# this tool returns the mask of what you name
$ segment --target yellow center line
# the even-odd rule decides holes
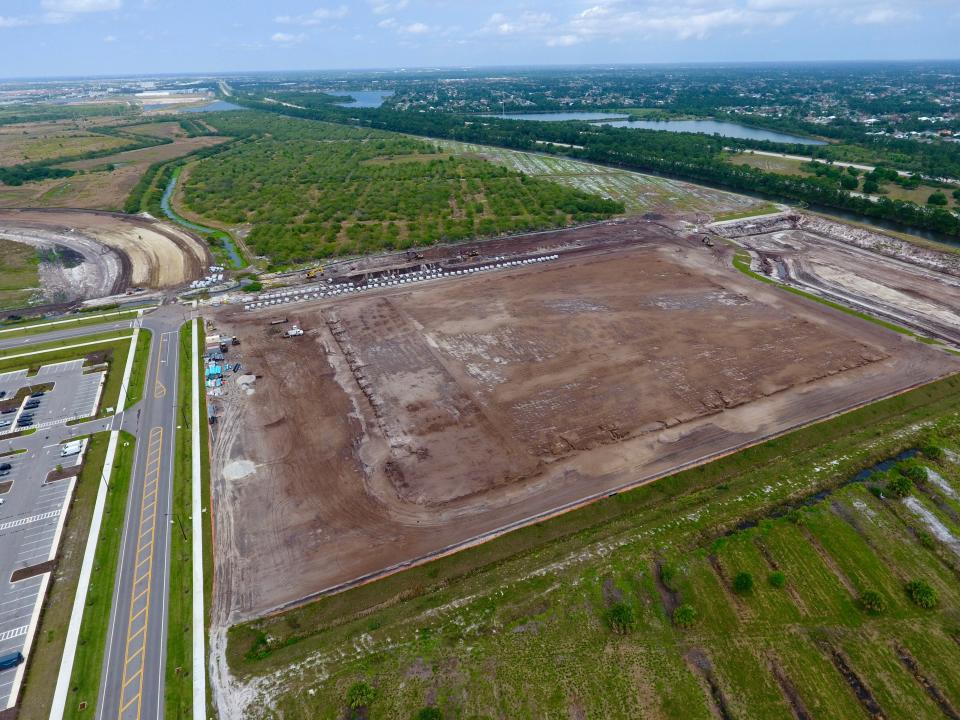
[[[123,718],[127,710],[136,703],[136,718],[140,719],[143,687],[143,666],[147,644],[151,600],[150,587],[156,527],[156,499],[160,468],[159,460],[162,449],[163,427],[155,427],[149,433],[147,457],[156,458],[156,462],[151,460],[144,472],[144,488],[141,502],[140,525],[135,556],[139,560],[135,563],[131,589],[131,599],[120,702],[119,716]],[[136,693],[127,699],[127,689],[134,685]],[[136,604],[145,596],[144,606],[136,611]],[[131,673],[131,667],[139,658],[138,669]],[[142,635],[142,639],[135,650],[131,647]],[[159,375],[159,359],[158,355],[158,379]],[[148,529],[142,529],[149,524]],[[143,583],[143,588],[138,590]]]

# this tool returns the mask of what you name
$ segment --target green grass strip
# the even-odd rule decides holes
[[[136,440],[132,434],[120,432],[104,510],[103,522],[97,544],[92,574],[71,678],[70,693],[65,712],[64,718],[87,718],[95,716],[113,596],[113,590],[123,532],[125,512],[130,485]],[[99,468],[89,477],[85,477],[86,467],[80,481],[95,484],[100,483]],[[86,709],[80,711],[80,704],[86,702]]]
[[[132,331],[128,329],[112,331],[42,343],[19,346],[0,350],[0,360],[27,353],[38,353],[46,351],[53,351],[84,343],[91,343],[99,341],[107,341],[127,338],[131,336]],[[18,359],[30,363],[30,356]]]
[[[137,343],[124,409],[130,408],[142,399],[143,391],[146,381],[146,372],[149,361],[152,334],[149,329],[140,328]]]
[[[206,672],[205,668],[194,668],[192,661],[192,638],[195,631],[206,633],[209,626],[213,577],[209,483],[209,453],[207,439],[208,431],[202,374],[195,379],[201,386],[200,414],[202,489],[201,505],[206,511],[203,516],[205,622],[203,628],[194,628],[192,620],[192,456],[191,355],[192,323],[187,323],[181,328],[179,336],[179,382],[177,394],[178,431],[176,435],[173,498],[174,527],[171,534],[171,561],[168,622],[169,632],[168,636],[165,693],[165,717],[173,720],[192,716],[192,685],[194,672]],[[214,716],[208,682],[207,715]],[[203,330],[198,328],[199,349],[203,348]]]
[[[67,318],[26,325],[13,329],[8,330],[0,325],[0,340],[18,337],[30,336],[100,324],[134,319],[137,315],[137,310],[115,312],[93,316],[79,316],[75,318]]]

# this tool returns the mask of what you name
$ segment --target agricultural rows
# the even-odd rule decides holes
[[[642,213],[654,210],[693,211],[716,214],[743,209],[756,204],[752,199],[665,178],[591,164],[577,160],[460,142],[443,140],[437,143],[441,149],[459,154],[473,154],[527,175],[543,177],[581,191],[624,203],[628,213]]]

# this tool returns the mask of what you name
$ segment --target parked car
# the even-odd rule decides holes
[[[35,392],[30,395],[31,398],[35,398],[42,397],[45,395],[45,391],[41,390]]]
[[[0,670],[4,670],[11,669],[18,666],[25,661],[22,652],[17,651],[0,656]]]
[[[5,470],[10,470],[13,466],[9,463],[3,463],[1,464],[0,465],[0,471]]]
[[[2,399],[6,397],[6,391],[4,391],[0,390],[0,399]]]
[[[0,470],[0,478],[5,477],[10,474],[10,470]]]
[[[6,408],[2,410],[0,410],[0,414],[8,414],[16,412],[17,408],[13,407],[9,408]]]
[[[25,404],[24,408],[27,409],[34,409],[38,407],[39,407],[40,403],[39,401],[30,401]]]

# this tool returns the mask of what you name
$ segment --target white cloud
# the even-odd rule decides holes
[[[430,27],[422,22],[415,22],[408,25],[401,27],[401,32],[409,34],[424,34],[430,32]]]
[[[289,24],[303,26],[311,26],[323,24],[333,20],[344,19],[349,13],[349,8],[345,5],[341,5],[335,8],[330,8],[320,7],[309,13],[297,16],[285,15],[278,16],[274,18],[275,22],[281,24]]]
[[[550,47],[569,47],[577,44],[582,41],[578,36],[570,34],[554,36],[546,38],[546,45]]]
[[[116,10],[122,6],[122,0],[42,0],[41,5],[44,10],[54,13],[75,14]]]
[[[887,7],[878,7],[869,9],[865,12],[855,17],[854,22],[857,24],[887,24],[896,22],[912,20],[916,18],[914,14],[908,11],[897,10]]]
[[[409,5],[408,0],[398,0],[395,2],[389,2],[376,0],[372,0],[371,4],[373,13],[379,15],[383,15],[400,11],[404,9]]]
[[[7,16],[0,16],[0,28],[7,28],[20,27],[32,24],[28,18]]]
[[[270,37],[271,41],[278,44],[288,46],[302,43],[306,36],[302,33],[296,34],[277,32]]]
[[[553,16],[546,12],[539,13],[526,11],[516,18],[511,18],[502,13],[497,12],[490,16],[482,31],[486,33],[491,33],[504,36],[521,34],[536,35],[543,33],[555,22]]]
[[[109,44],[111,44],[117,42],[117,37],[113,35],[108,35],[103,38],[103,42]]]

